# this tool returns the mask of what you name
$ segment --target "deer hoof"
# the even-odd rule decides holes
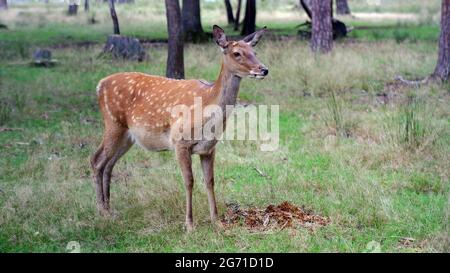
[[[220,220],[214,220],[216,221],[212,222],[213,225],[215,230],[217,231],[221,231],[225,229],[225,226],[223,224]]]

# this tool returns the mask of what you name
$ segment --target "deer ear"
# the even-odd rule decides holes
[[[247,43],[251,46],[253,47],[257,44],[264,33],[266,31],[267,27],[265,25],[263,28],[251,34],[250,34],[243,39],[243,41]]]
[[[228,45],[228,42],[225,34],[223,29],[216,25],[214,25],[213,28],[213,38],[216,43],[216,44],[220,46],[222,50],[226,49]]]

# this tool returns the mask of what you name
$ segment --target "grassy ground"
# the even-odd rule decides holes
[[[256,104],[280,104],[280,149],[274,152],[261,152],[256,142],[224,142],[217,145],[216,190],[221,215],[227,202],[236,202],[244,206],[265,206],[287,201],[304,206],[330,218],[331,224],[312,233],[306,230],[289,230],[255,233],[239,228],[226,231],[214,231],[208,222],[207,197],[202,183],[198,159],[194,160],[195,183],[194,202],[195,233],[187,234],[183,231],[184,207],[184,187],[173,153],[148,153],[135,146],[118,164],[114,172],[112,188],[112,207],[120,213],[116,219],[101,218],[96,214],[88,158],[100,141],[102,130],[94,89],[99,79],[117,71],[135,71],[163,75],[165,70],[166,49],[163,45],[147,47],[150,59],[143,63],[117,62],[97,57],[102,45],[95,44],[88,47],[56,46],[62,42],[102,41],[109,32],[107,23],[87,28],[87,23],[67,22],[60,14],[40,28],[15,24],[8,30],[1,30],[0,97],[0,126],[14,130],[0,132],[0,252],[65,252],[68,241],[79,241],[82,252],[158,251],[227,252],[265,251],[274,252],[358,252],[367,250],[367,244],[372,241],[379,243],[383,252],[420,252],[449,251],[449,178],[450,133],[449,84],[407,88],[388,84],[399,74],[412,78],[427,75],[434,69],[437,53],[437,28],[435,24],[403,23],[406,29],[425,28],[426,36],[412,30],[407,39],[397,39],[393,36],[372,37],[366,34],[338,43],[330,56],[311,56],[307,42],[293,39],[285,42],[265,40],[258,45],[258,56],[270,69],[270,76],[263,81],[243,80],[239,99]],[[213,80],[218,73],[220,56],[215,44],[187,45],[186,52],[186,77]],[[36,44],[51,46],[60,64],[47,69],[27,65],[30,48]],[[165,37],[161,16],[152,33],[146,26],[131,23],[126,33],[136,27],[147,38]],[[294,21],[268,21],[268,25],[286,30]],[[217,12],[211,8],[204,15],[208,23]],[[22,7],[8,11],[8,15],[28,8]],[[405,244],[403,238],[414,238],[413,244]],[[67,31],[75,39],[69,40],[62,34]],[[255,167],[268,175],[262,178]],[[60,25],[52,25],[52,20],[60,20]]]

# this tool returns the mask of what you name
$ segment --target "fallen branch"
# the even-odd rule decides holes
[[[28,142],[15,142],[16,145],[23,145],[26,146],[31,144]]]
[[[256,167],[254,167],[255,171],[262,177],[270,178],[269,177],[269,176],[260,170]]]
[[[399,76],[396,76],[395,80],[400,82],[401,83],[406,85],[419,87],[420,86],[424,84],[428,83],[428,82],[430,78],[431,77],[427,77],[421,80],[417,80],[413,81],[404,79],[401,75],[397,75]]]
[[[0,127],[0,132],[15,131],[22,131],[25,129],[19,128],[14,128]]]

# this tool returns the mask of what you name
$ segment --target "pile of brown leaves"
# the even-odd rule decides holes
[[[263,209],[254,208],[242,209],[236,204],[229,205],[226,213],[222,220],[222,223],[227,229],[238,225],[247,227],[249,230],[258,231],[264,231],[274,229],[294,228],[303,227],[312,230],[317,227],[327,225],[330,221],[325,217],[318,215],[285,201],[277,206],[273,205],[270,205]]]

